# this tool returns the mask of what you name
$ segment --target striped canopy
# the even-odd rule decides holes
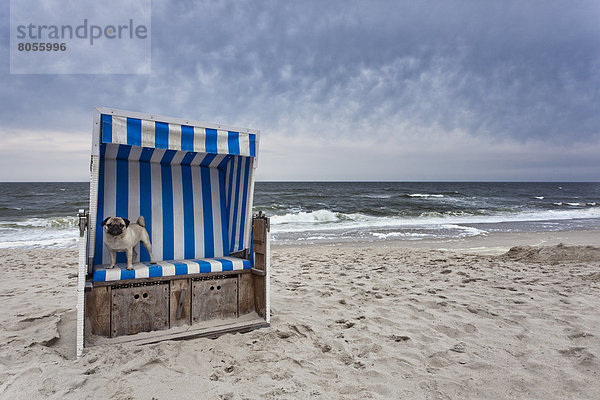
[[[104,232],[99,223],[109,216],[119,216],[134,222],[142,215],[151,238],[154,256],[157,261],[225,257],[234,252],[250,248],[251,214],[254,172],[257,142],[255,133],[246,132],[143,118],[136,118],[126,115],[100,114],[99,153],[96,218],[93,265],[109,264],[110,258],[103,240]],[[146,249],[138,245],[136,249],[138,256],[135,261],[150,261]],[[125,262],[125,253],[117,253],[117,262]]]
[[[256,134],[250,133],[226,130],[174,123],[163,122],[123,116],[118,116],[102,114],[101,119],[101,143],[108,143],[121,144],[151,148],[188,151],[203,153],[229,155],[235,155],[255,157],[256,153]]]

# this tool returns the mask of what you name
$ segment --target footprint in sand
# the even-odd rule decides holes
[[[589,367],[594,365],[598,365],[598,361],[596,356],[585,347],[569,347],[569,348],[557,351],[564,356],[576,360],[578,364],[585,367]]]
[[[583,338],[590,338],[594,336],[593,334],[585,332],[578,332],[571,334],[567,335],[568,338],[572,340]]]

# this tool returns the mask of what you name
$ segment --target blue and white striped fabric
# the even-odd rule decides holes
[[[228,239],[230,253],[242,250],[247,247],[248,240],[251,229],[251,210],[248,209],[250,193],[250,179],[253,168],[252,167],[253,160],[250,158],[245,158],[235,157],[227,164],[226,173],[227,207],[228,229],[229,234]]]
[[[256,135],[251,133],[220,130],[194,126],[176,124],[150,120],[145,120],[121,116],[115,116],[103,114],[101,118],[101,142],[146,147],[151,148],[175,150],[190,151],[201,153],[236,155],[252,157],[256,157]]]
[[[134,223],[140,215],[144,216],[156,260],[194,260],[227,256],[233,252],[249,248],[250,241],[251,196],[255,150],[255,135],[216,130],[216,136],[208,129],[192,127],[122,117],[108,116],[102,114],[101,135],[97,206],[93,264],[97,267],[110,262],[109,253],[103,243],[103,230],[99,223],[109,216],[125,217]],[[136,250],[138,257],[135,261],[148,262],[149,258],[146,249],[137,245]],[[117,253],[117,263],[125,263],[125,253]]]
[[[251,265],[250,261],[232,257],[223,257],[221,258],[214,258],[186,260],[161,261],[156,264],[144,263],[137,263],[133,265],[134,270],[127,270],[125,264],[117,264],[116,268],[108,269],[98,265],[94,269],[93,281],[98,282],[123,280],[128,279],[148,278],[174,276],[214,272],[235,271],[247,269],[251,269]]]

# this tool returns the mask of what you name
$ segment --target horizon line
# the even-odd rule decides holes
[[[529,181],[523,180],[456,180],[256,180],[255,183],[600,183],[600,181],[572,180],[533,180]],[[89,181],[82,181],[69,180],[65,181],[0,181],[0,183],[89,183]]]

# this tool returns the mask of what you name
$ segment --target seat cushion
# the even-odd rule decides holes
[[[155,265],[147,262],[133,264],[134,270],[126,270],[126,264],[120,263],[113,268],[107,268],[107,265],[100,265],[94,267],[93,281],[98,282],[125,280],[132,279],[174,276],[203,273],[229,271],[251,269],[251,261],[233,257],[221,257],[217,258],[211,258],[188,260],[159,261]]]

